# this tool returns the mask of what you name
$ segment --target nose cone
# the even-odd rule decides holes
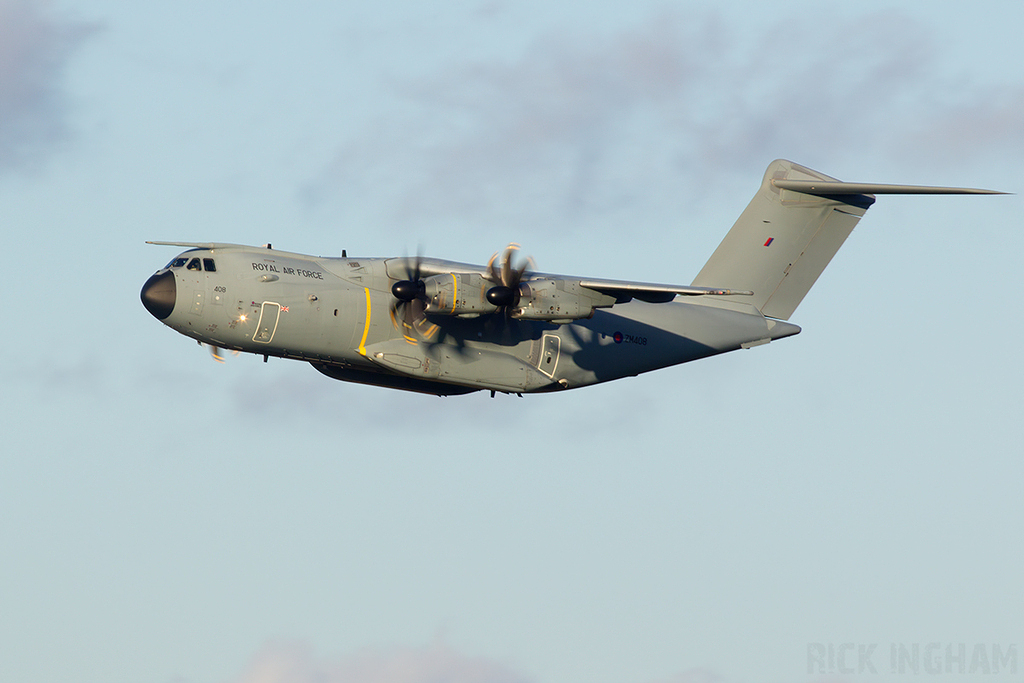
[[[141,291],[141,300],[148,311],[159,320],[165,320],[173,310],[176,299],[176,285],[174,273],[169,270],[152,275],[146,282]]]

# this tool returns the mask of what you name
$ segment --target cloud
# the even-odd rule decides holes
[[[63,74],[71,55],[92,29],[84,25],[60,20],[52,16],[51,4],[45,0],[0,0],[0,171],[36,162],[68,136],[68,99],[62,88]]]
[[[1021,113],[1024,109],[1024,86],[1018,85],[980,91],[970,101],[944,108],[939,116],[933,118],[913,133],[907,152],[938,165],[953,166],[995,150],[1011,151],[1011,158],[1019,158],[1024,152],[1024,125],[1021,120]]]
[[[538,680],[506,664],[485,657],[471,657],[456,651],[439,639],[427,646],[419,647],[400,646],[367,648],[347,656],[332,659],[318,655],[309,645],[298,641],[280,641],[267,643],[254,655],[234,683],[528,683]],[[667,678],[660,678],[650,683],[727,683],[727,679],[709,669],[696,668],[680,672]]]
[[[772,159],[783,155],[812,165],[828,160],[828,171],[866,156],[912,167],[959,130],[970,131],[953,145],[961,156],[980,158],[1009,144],[1024,147],[1017,114],[1024,89],[1009,83],[1000,99],[978,89],[962,88],[945,101],[934,93],[951,93],[935,42],[922,24],[895,13],[865,16],[835,31],[831,14],[791,19],[758,31],[754,42],[712,13],[701,15],[660,14],[638,28],[605,35],[548,34],[515,60],[456,63],[416,83],[392,80],[405,105],[386,112],[339,147],[332,161],[303,191],[312,206],[334,201],[345,210],[380,211],[374,218],[383,223],[455,218],[478,225],[558,225],[563,231],[617,212],[634,214],[638,200],[678,209],[682,187],[707,187],[729,173],[757,174]]]
[[[532,679],[500,663],[488,659],[465,656],[440,643],[418,648],[402,647],[368,649],[352,655],[332,660],[319,657],[304,643],[279,643],[266,644],[252,659],[235,683],[434,683],[441,681],[448,683],[526,683]]]
[[[552,182],[559,191],[552,210],[564,216],[622,200],[604,178],[607,165],[625,152],[620,143],[629,126],[664,128],[665,121],[650,120],[671,111],[673,102],[684,101],[691,86],[708,78],[701,52],[714,49],[715,38],[705,25],[680,27],[672,22],[658,22],[641,30],[579,43],[554,34],[544,38],[517,62],[459,63],[417,84],[395,79],[397,92],[414,106],[408,119],[384,117],[341,146],[325,173],[307,187],[307,197],[318,199],[340,193],[352,198],[369,190],[393,194],[385,202],[397,216],[440,215],[481,216],[492,206],[512,202],[525,206],[550,203]]]
[[[715,673],[706,669],[692,669],[687,671],[680,673],[668,679],[657,681],[653,683],[724,683],[724,679]]]

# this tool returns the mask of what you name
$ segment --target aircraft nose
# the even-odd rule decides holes
[[[141,300],[148,311],[159,320],[165,320],[173,310],[176,298],[176,285],[174,273],[169,270],[152,275],[146,282],[141,291]]]

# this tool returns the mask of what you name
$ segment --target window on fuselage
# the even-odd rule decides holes
[[[185,265],[188,259],[183,257],[177,257],[166,267],[171,268],[179,268]]]
[[[199,258],[194,258],[188,263],[187,268],[189,270],[193,270],[197,271],[201,270],[201,266]]]
[[[210,272],[216,272],[215,261],[211,258],[204,258],[203,261],[205,271]]]

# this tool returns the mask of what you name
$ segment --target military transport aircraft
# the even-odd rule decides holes
[[[285,252],[270,248],[214,243],[149,242],[190,248],[148,279],[140,294],[146,309],[164,324],[210,348],[219,360],[223,349],[307,361],[320,372],[335,379],[439,395],[464,394],[480,390],[517,394],[556,391],[595,384],[757,345],[797,334],[801,328],[787,321],[878,194],[1003,194],[987,190],[842,182],[789,161],[778,160],[769,165],[757,194],[690,285],[669,285],[564,276],[534,271],[513,244],[482,266],[422,258],[324,258]]]

